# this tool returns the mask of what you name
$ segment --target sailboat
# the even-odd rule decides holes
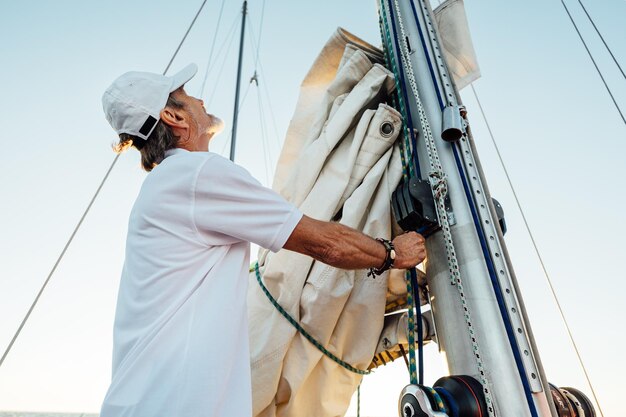
[[[511,227],[511,223],[510,219],[507,219],[509,224],[509,227]],[[57,351],[55,352],[57,355],[61,353],[62,352]],[[505,206],[506,208],[506,203]],[[510,231],[509,233],[511,233]],[[23,343],[25,343],[24,341]],[[366,384],[367,386],[367,383]]]

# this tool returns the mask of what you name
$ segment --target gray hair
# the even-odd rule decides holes
[[[170,126],[159,120],[157,124],[147,140],[145,140],[139,137],[125,133],[119,134],[119,142],[113,145],[113,150],[119,154],[131,147],[138,149],[141,155],[141,164],[143,169],[149,172],[165,159],[165,151],[176,148],[179,138],[175,136]],[[184,104],[173,98],[171,93],[165,106],[175,109],[184,109]]]

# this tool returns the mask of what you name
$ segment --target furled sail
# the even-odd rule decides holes
[[[389,198],[402,176],[400,152],[395,142],[402,129],[400,113],[385,103],[394,87],[393,75],[379,63],[383,59],[380,51],[342,30],[338,30],[324,47],[302,84],[299,99],[278,165],[274,188],[309,216],[320,220],[337,221],[372,236],[390,238],[392,230]],[[375,353],[384,322],[388,274],[375,278],[366,276],[366,270],[348,271],[333,268],[302,255],[284,250],[274,254],[261,250],[259,262],[264,284],[282,307],[324,346],[335,355],[358,369],[367,369]],[[248,295],[254,416],[342,416],[362,376],[344,368],[327,357],[296,330],[268,300],[258,284],[253,271]]]

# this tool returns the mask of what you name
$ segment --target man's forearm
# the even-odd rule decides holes
[[[326,256],[326,260],[320,259],[320,261],[335,267],[345,269],[357,269],[378,268],[382,266],[386,257],[386,250],[384,246],[373,238],[353,229],[338,223],[333,223],[329,228],[329,238],[333,243],[332,248]]]
[[[305,216],[285,245],[285,249],[291,250],[308,255],[319,261],[338,268],[347,269],[364,269],[382,266],[386,257],[386,249],[380,242],[356,230],[340,224],[318,221]]]

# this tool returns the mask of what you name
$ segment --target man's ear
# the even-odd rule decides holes
[[[169,107],[165,107],[160,113],[160,118],[164,123],[173,128],[188,128],[189,126],[186,113],[181,109],[174,109]]]

